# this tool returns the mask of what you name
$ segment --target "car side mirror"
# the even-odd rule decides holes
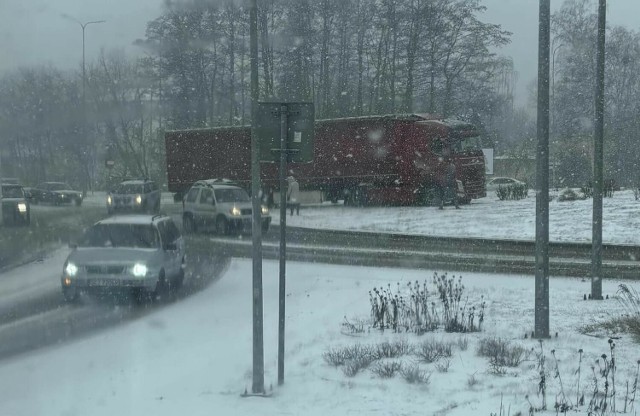
[[[174,242],[170,242],[165,244],[165,248],[163,248],[167,251],[173,251],[177,250],[177,244]]]

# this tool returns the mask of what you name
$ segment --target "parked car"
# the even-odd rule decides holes
[[[72,245],[73,250],[64,263],[61,281],[63,295],[66,301],[73,302],[77,300],[82,292],[115,294],[122,291],[131,292],[140,299],[161,296],[169,291],[178,289],[183,284],[186,255],[183,238],[171,217],[163,215],[119,215],[98,222],[86,230],[78,243]]]
[[[36,204],[41,203],[50,203],[56,205],[73,203],[77,206],[81,205],[83,201],[83,196],[82,192],[74,190],[70,185],[62,182],[44,182],[31,189],[32,198],[32,202]]]
[[[250,196],[244,189],[223,180],[211,179],[198,181],[189,189],[183,201],[183,223],[185,232],[194,233],[201,229],[213,227],[218,235],[223,235],[251,231],[252,217],[252,205]],[[272,221],[267,206],[262,206],[261,210],[262,220],[262,231],[267,232]]]
[[[487,181],[486,186],[487,191],[496,191],[500,187],[504,187],[518,185],[526,185],[526,183],[513,178],[505,177],[495,177]]]
[[[161,194],[156,182],[149,180],[129,180],[121,183],[107,195],[107,210],[109,214],[120,212],[133,212],[156,213],[160,212],[160,206]]]
[[[28,198],[26,197],[23,189],[21,185],[3,183],[1,189],[0,200],[2,204],[2,221],[4,225],[30,225],[30,206]]]

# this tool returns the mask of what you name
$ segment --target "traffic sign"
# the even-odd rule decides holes
[[[289,156],[288,161],[302,163],[311,162],[313,158],[314,119],[314,103],[302,102],[258,102],[257,113],[252,126],[252,134],[257,135],[260,145],[260,160],[264,162],[274,162],[279,160],[281,144],[281,111],[285,108],[287,119],[287,132],[286,149]]]

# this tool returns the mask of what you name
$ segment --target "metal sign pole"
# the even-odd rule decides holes
[[[285,176],[287,167],[287,116],[288,108],[286,104],[280,105],[280,131],[281,135],[280,142],[280,167],[279,171],[280,193],[280,221],[279,280],[279,319],[278,342],[278,385],[284,384],[284,369],[285,317],[285,299],[286,295],[285,288],[286,264],[286,225],[287,205]]]
[[[535,265],[535,312],[534,334],[536,338],[549,338],[549,332],[549,180],[549,74],[550,36],[550,0],[540,0],[539,17],[539,38],[537,132],[538,139],[537,150],[536,211],[536,242]]]
[[[603,147],[604,125],[604,99],[605,77],[605,48],[606,26],[606,0],[600,0],[598,11],[598,25],[596,61],[596,87],[595,110],[594,155],[594,177],[592,231],[592,262],[591,285],[591,298],[597,300],[602,299],[602,240],[603,206]]]
[[[264,360],[263,337],[262,249],[262,236],[260,164],[258,135],[252,129],[251,138],[251,178],[252,200],[252,266],[253,331],[253,371],[252,394],[264,394]],[[258,52],[257,17],[257,0],[252,0],[250,6],[250,49],[251,83],[252,125],[257,124],[258,96]]]

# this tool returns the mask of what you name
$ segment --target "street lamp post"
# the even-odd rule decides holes
[[[86,125],[86,77],[85,54],[85,30],[88,25],[93,24],[97,24],[106,22],[105,20],[89,21],[84,23],[78,20],[73,17],[66,14],[62,14],[62,17],[66,18],[75,22],[79,24],[82,30],[82,111],[82,135],[84,140]],[[90,177],[87,177],[87,181],[91,189]],[[86,174],[89,175],[88,169]],[[86,191],[86,188],[83,190]]]

